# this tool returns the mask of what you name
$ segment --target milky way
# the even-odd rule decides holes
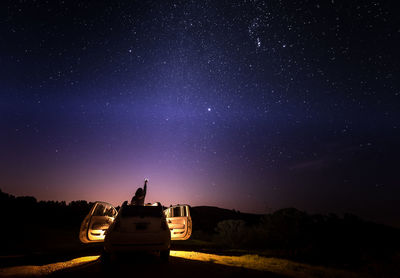
[[[79,199],[108,201],[117,204],[128,199],[146,176],[150,179],[148,200],[196,205],[210,205],[262,213],[285,207],[295,207],[309,211],[351,212],[382,222],[398,224],[399,196],[398,164],[400,131],[399,115],[400,85],[399,72],[400,26],[394,5],[384,1],[331,1],[135,1],[93,2],[45,1],[2,2],[0,33],[0,117],[1,136],[0,189],[18,195],[35,195],[38,199],[73,200]]]

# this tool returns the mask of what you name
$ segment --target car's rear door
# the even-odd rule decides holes
[[[91,209],[89,213],[85,218],[81,224],[79,237],[81,242],[85,243],[98,242],[103,242],[105,237],[105,233],[109,227],[113,222],[117,214],[117,210],[110,204],[103,202],[96,202]]]
[[[190,207],[187,205],[178,205],[176,206],[172,206],[165,210],[164,211],[171,234],[171,240],[187,240],[191,236],[192,230],[192,220],[190,214]]]

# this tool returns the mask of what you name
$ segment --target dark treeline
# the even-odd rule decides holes
[[[311,214],[292,208],[281,209],[270,214],[262,215],[248,214],[233,210],[222,209],[214,207],[196,207],[191,210],[194,228],[193,238],[207,240],[224,246],[228,249],[237,249],[258,250],[267,255],[282,257],[319,264],[340,265],[359,265],[376,261],[389,261],[400,253],[400,229],[367,221],[351,214],[345,214],[341,216],[334,214],[323,215],[319,214]]]
[[[239,249],[264,251],[265,255],[284,257],[307,262],[326,264],[352,265],[379,260],[389,260],[400,252],[400,229],[365,221],[353,215],[346,214],[340,217],[334,214],[324,215],[311,215],[293,208],[279,210],[271,214],[261,215],[243,213],[233,210],[202,206],[192,208],[193,231],[192,238],[211,242],[225,250]],[[81,222],[89,211],[93,204],[83,200],[70,202],[38,201],[33,197],[16,197],[0,191],[0,208],[2,212],[3,223],[1,231],[1,253],[35,252],[50,249],[66,249],[75,250],[79,248],[83,248],[78,239],[78,234]]]
[[[237,248],[269,250],[269,254],[314,263],[338,265],[357,265],[379,260],[384,261],[390,260],[400,252],[400,229],[365,221],[354,215],[346,214],[341,217],[334,214],[324,215],[311,215],[293,208],[279,210],[271,214],[261,216],[259,222],[255,224],[247,221],[246,218],[233,220],[225,220],[218,223],[215,230],[214,240],[232,248]]]
[[[37,201],[36,198],[28,196],[18,197],[5,193],[0,190],[0,210],[2,213],[2,223],[0,231],[0,255],[11,255],[51,253],[69,253],[86,248],[80,244],[78,235],[81,222],[89,211],[93,204],[86,201],[74,201],[69,203],[54,201]]]
[[[68,204],[64,201],[59,202],[57,201],[37,201],[36,198],[29,196],[16,197],[12,195],[2,192],[0,188],[0,205],[1,211],[5,212],[4,216],[7,220],[8,224],[14,227],[29,227],[28,224],[35,226],[39,224],[44,227],[60,228],[67,227],[74,227],[78,226],[94,204],[83,200],[73,201]]]

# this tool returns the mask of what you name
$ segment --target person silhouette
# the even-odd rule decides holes
[[[145,179],[144,184],[144,188],[138,188],[135,194],[132,198],[131,201],[131,205],[140,206],[144,206],[145,197],[147,189],[148,179]]]

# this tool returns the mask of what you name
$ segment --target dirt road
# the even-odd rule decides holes
[[[208,262],[192,260],[176,257],[171,257],[169,263],[162,263],[157,256],[144,254],[140,256],[133,256],[119,259],[106,268],[98,260],[73,268],[68,269],[55,272],[50,276],[55,277],[107,277],[200,277],[204,278],[209,277],[271,277],[286,277],[272,273],[240,267],[229,266]]]
[[[262,257],[254,254],[248,254],[237,256],[219,255],[210,253],[191,251],[182,251],[172,250],[169,263],[163,263],[156,254],[127,254],[113,259],[111,263],[106,264],[102,263],[98,255],[76,257],[71,260],[55,260],[51,263],[30,264],[27,260],[25,263],[14,266],[0,268],[0,277],[18,276],[20,277],[35,276],[70,277],[132,277],[136,276],[157,277],[197,277],[208,278],[208,276],[215,277],[320,277],[364,277],[364,275],[346,271],[299,263],[283,259]]]

